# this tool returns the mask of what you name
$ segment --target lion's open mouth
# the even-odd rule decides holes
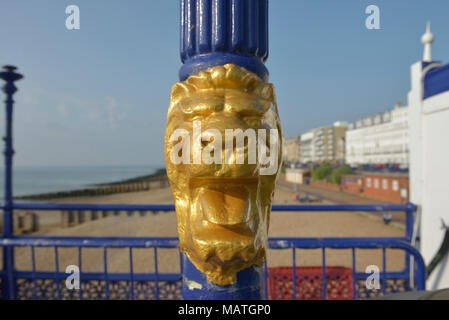
[[[251,202],[249,198],[249,191],[243,186],[220,186],[220,189],[212,187],[203,187],[198,190],[198,199],[202,214],[202,218],[212,223],[224,226],[234,225],[248,222],[251,215]]]

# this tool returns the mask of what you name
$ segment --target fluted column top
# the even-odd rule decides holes
[[[214,66],[233,63],[255,73],[264,80],[268,80],[268,72],[264,64],[268,57],[268,0],[181,0],[181,15],[180,48],[181,59],[184,64],[180,71],[180,79],[184,80],[190,75]]]

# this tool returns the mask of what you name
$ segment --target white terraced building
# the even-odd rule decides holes
[[[333,161],[343,161],[345,156],[344,139],[348,124],[349,123],[338,121],[331,126],[312,129],[301,135],[299,144],[300,162],[304,164],[313,162],[314,163]]]
[[[386,111],[385,113],[367,117],[360,120],[355,123],[351,123],[346,133],[346,163],[350,165],[375,164],[395,164],[408,165],[409,161],[409,137],[408,132],[409,128],[408,111],[408,107],[403,106],[399,102],[394,109]]]

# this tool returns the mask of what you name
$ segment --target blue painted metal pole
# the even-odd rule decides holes
[[[264,81],[268,81],[268,71],[264,64],[268,57],[268,0],[181,0],[181,14],[180,51],[183,64],[179,72],[179,77],[182,82],[192,75],[215,66],[221,66],[227,64],[234,64],[256,74]],[[182,291],[183,299],[218,299],[222,300],[241,299],[265,299],[263,267],[254,266],[241,271],[237,275],[237,282],[228,286],[221,286],[210,283],[202,272],[198,270],[188,258],[183,256],[183,282]]]
[[[182,298],[186,300],[260,300],[265,299],[264,274],[263,266],[253,266],[241,271],[237,275],[237,283],[227,286],[222,286],[216,285],[207,281],[205,274],[199,271],[183,253],[183,267]]]
[[[13,148],[12,131],[13,102],[14,104],[13,96],[17,89],[14,82],[23,78],[22,74],[15,73],[16,67],[12,66],[5,66],[2,68],[6,71],[0,72],[0,78],[7,82],[2,89],[6,96],[6,134],[4,138],[5,144],[4,154],[5,158],[5,182],[3,220],[3,238],[13,238],[13,202],[12,179],[12,160],[14,152]],[[6,282],[6,290],[3,291],[6,299],[15,299],[15,287],[13,274],[14,262],[14,252],[12,247],[5,247],[3,254],[3,268],[5,269],[7,277]]]
[[[211,67],[232,63],[244,68],[258,75],[263,81],[268,81],[268,71],[264,64],[268,57],[268,0],[181,0],[181,11],[180,52],[183,65],[178,73],[181,81],[186,80],[189,76]]]
[[[411,203],[407,203],[406,206],[406,235],[405,235],[409,242],[410,241],[411,243],[414,226],[415,220],[415,216],[417,208],[416,205],[415,205]]]

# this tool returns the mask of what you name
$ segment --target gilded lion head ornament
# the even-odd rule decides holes
[[[175,84],[172,89],[165,134],[165,161],[176,209],[180,249],[201,272],[205,273],[210,282],[220,285],[229,285],[236,281],[236,276],[239,271],[254,265],[260,265],[264,262],[272,198],[276,180],[281,163],[281,130],[273,85],[262,81],[257,75],[233,64],[210,68]]]

